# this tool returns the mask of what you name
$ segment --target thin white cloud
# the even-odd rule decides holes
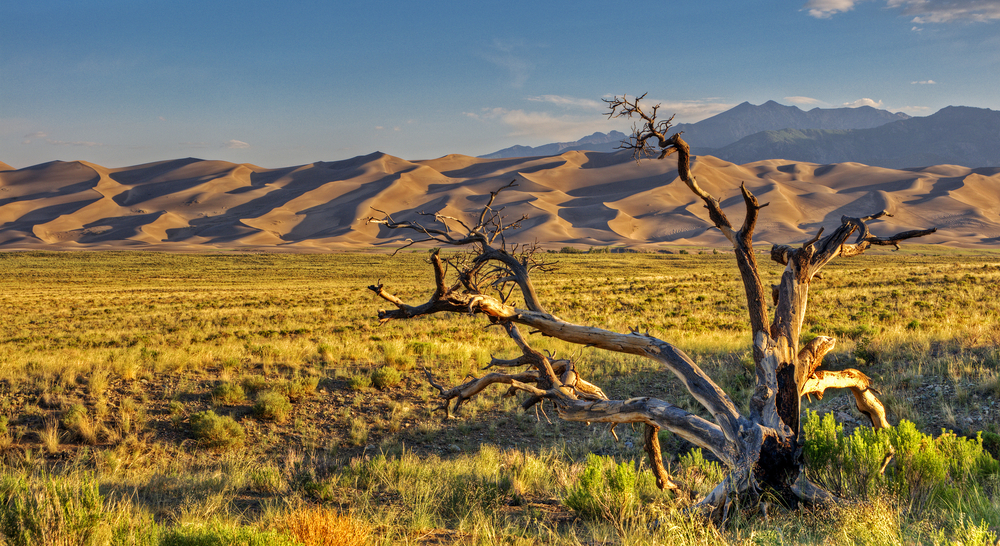
[[[883,103],[881,100],[877,101],[877,102],[869,98],[863,98],[852,102],[844,103],[843,102],[843,106],[851,108],[856,108],[864,106],[868,106],[881,109],[883,107]]]
[[[650,106],[659,104],[658,116],[666,116],[675,115],[674,123],[693,123],[733,108],[735,104],[716,102],[718,98],[710,98],[706,99],[673,101],[660,101],[644,99],[642,103]]]
[[[931,110],[931,108],[926,106],[903,106],[898,110],[908,114],[913,115],[919,114],[923,114]]]
[[[834,14],[852,10],[854,6],[860,0],[809,0],[799,11],[808,11],[809,15],[818,18],[824,19],[832,17]]]
[[[64,146],[92,147],[97,147],[104,146],[104,144],[95,142],[87,141],[64,141],[49,139],[45,139],[45,142],[51,145]]]
[[[529,101],[548,103],[569,108],[580,108],[590,110],[602,110],[606,109],[606,105],[602,102],[597,100],[556,95],[542,95],[535,97],[528,97]]]
[[[933,80],[923,80],[921,81],[913,81],[912,80],[911,85],[935,85],[937,82]]]
[[[583,136],[597,132],[607,132],[611,130],[624,128],[624,124],[611,122],[600,116],[592,116],[556,115],[546,112],[527,111],[519,109],[511,110],[500,108],[488,108],[479,113],[464,112],[464,115],[483,122],[500,122],[511,129],[507,136],[544,141],[575,141]]]
[[[887,0],[888,7],[900,9],[903,15],[914,17],[912,22],[917,24],[934,23],[946,23],[958,21],[987,22],[1000,19],[1000,0]]]
[[[971,22],[987,22],[1000,20],[1000,0],[886,0],[886,7],[899,11],[903,16],[912,17],[911,21],[915,25],[910,29],[918,32],[923,29],[917,25],[932,23]],[[813,17],[824,19],[829,18],[838,13],[850,11],[863,0],[809,0],[799,11],[806,11]]]
[[[222,146],[229,149],[246,149],[251,147],[251,145],[245,142],[237,140],[230,140]]]
[[[22,143],[25,144],[30,144],[33,140],[38,139],[42,139],[48,136],[46,132],[37,131],[39,132],[35,132],[28,134],[24,135]]]
[[[824,101],[817,99],[809,97],[799,96],[791,96],[789,97],[784,97],[784,100],[793,104],[806,105],[810,105],[825,104]]]

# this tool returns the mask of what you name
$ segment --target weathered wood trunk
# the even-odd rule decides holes
[[[378,312],[382,322],[444,311],[484,314],[501,325],[523,354],[519,359],[491,361],[490,367],[528,366],[530,370],[515,374],[494,372],[449,389],[436,383],[428,371],[428,380],[439,390],[446,416],[471,397],[493,383],[509,384],[509,392],[526,391],[525,409],[545,399],[553,401],[562,419],[615,424],[645,423],[645,445],[660,488],[677,488],[663,467],[656,431],[665,429],[714,453],[731,472],[699,505],[707,512],[724,516],[734,495],[756,500],[765,492],[787,505],[829,499],[829,494],[809,482],[802,470],[801,400],[806,394],[821,397],[828,388],[851,388],[860,411],[869,417],[874,427],[888,426],[884,408],[872,392],[869,379],[858,370],[818,371],[823,358],[836,344],[831,337],[817,337],[800,349],[799,340],[807,307],[809,286],[821,268],[835,257],[859,255],[872,245],[896,245],[899,241],[932,233],[933,229],[907,232],[884,238],[872,236],[866,223],[887,214],[886,210],[865,218],[842,218],[841,225],[825,238],[821,232],[798,248],[775,244],[769,258],[786,266],[778,285],[764,289],[751,240],[759,211],[764,207],[744,185],[740,188],[747,212],[741,228],[734,228],[714,197],[701,188],[692,171],[688,145],[677,134],[666,136],[671,120],[656,120],[657,107],[644,111],[639,98],[607,100],[611,115],[638,118],[642,124],[623,146],[640,154],[677,155],[678,177],[705,203],[710,220],[730,241],[744,286],[751,329],[756,386],[744,417],[726,393],[684,353],[666,341],[635,331],[624,334],[568,322],[546,312],[533,287],[529,272],[549,265],[536,260],[533,246],[516,255],[508,253],[502,232],[516,228],[519,222],[506,223],[492,205],[500,190],[493,193],[473,227],[457,219],[434,216],[444,228],[429,227],[413,221],[396,222],[388,215],[368,220],[394,228],[411,229],[444,244],[474,246],[472,258],[451,263],[458,270],[457,279],[450,287],[446,281],[447,264],[436,253],[432,255],[436,288],[429,301],[420,305],[408,305],[378,285],[369,288],[397,308]],[[676,376],[712,418],[708,420],[661,400],[646,397],[609,401],[601,389],[582,379],[570,360],[553,361],[532,348],[518,329],[518,325],[572,343],[642,356],[654,360]],[[525,310],[509,304],[513,288],[523,296]],[[463,227],[457,237],[448,226],[449,222]]]

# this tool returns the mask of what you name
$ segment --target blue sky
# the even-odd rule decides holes
[[[920,117],[950,104],[1000,109],[1000,0],[834,0],[619,3],[602,1],[358,2],[353,0],[272,2],[100,0],[10,0],[0,7],[0,160],[18,168],[53,160],[88,160],[111,168],[187,156],[278,167],[344,159],[378,150],[408,159],[428,159],[451,153],[481,155],[515,144],[538,145],[628,127],[602,117],[602,96],[646,93],[681,122],[694,122],[746,101],[758,104],[771,100],[808,108],[867,104]]]

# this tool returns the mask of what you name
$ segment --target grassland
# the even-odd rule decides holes
[[[500,331],[472,317],[452,315],[378,325],[374,316],[381,305],[365,287],[380,280],[403,299],[422,303],[433,284],[425,253],[297,255],[269,254],[201,255],[122,253],[0,253],[4,290],[0,297],[0,504],[8,497],[0,523],[9,544],[64,543],[164,544],[713,543],[984,543],[1000,528],[1000,479],[983,458],[974,480],[946,474],[920,486],[846,482],[828,465],[814,470],[851,502],[824,512],[772,512],[770,520],[745,515],[721,529],[684,514],[691,498],[658,492],[643,464],[638,431],[624,431],[616,444],[604,427],[560,422],[552,413],[516,413],[517,401],[490,390],[467,404],[459,419],[444,422],[419,368],[431,369],[439,381],[455,383],[496,356],[514,356]],[[836,335],[840,345],[826,360],[828,368],[857,367],[876,380],[893,424],[908,420],[922,433],[943,439],[986,433],[987,452],[1000,416],[1000,254],[920,248],[833,262],[813,285],[805,335]],[[748,335],[735,261],[723,253],[682,254],[558,254],[559,269],[536,279],[541,299],[561,318],[623,331],[636,326],[680,346],[743,405],[752,390]],[[533,338],[534,346],[576,359],[579,369],[614,398],[655,395],[697,412],[698,406],[670,376],[635,358]],[[715,485],[721,469],[679,440],[663,435],[672,469],[696,495]],[[847,394],[812,402],[810,409],[838,417],[855,436],[867,433]],[[40,529],[31,540],[16,538],[28,520]],[[762,262],[765,281],[779,278],[779,266]]]

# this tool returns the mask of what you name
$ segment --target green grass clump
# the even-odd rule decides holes
[[[574,511],[582,518],[594,520],[599,519],[618,520],[634,511],[641,501],[637,489],[639,477],[632,462],[615,463],[613,458],[590,454],[586,458],[586,465],[577,482],[570,490],[563,503]]]
[[[194,437],[205,447],[216,450],[223,450],[233,448],[243,444],[245,437],[245,432],[242,426],[231,417],[217,415],[212,409],[191,415],[191,427]]]
[[[292,404],[286,396],[276,391],[264,391],[259,394],[255,403],[252,409],[254,415],[261,419],[273,421],[280,423],[287,421],[292,409]]]
[[[230,382],[226,382],[217,386],[212,390],[211,397],[213,405],[220,406],[231,406],[241,404],[246,401],[246,395],[242,386]]]
[[[260,529],[254,526],[229,526],[221,524],[211,524],[200,526],[176,527],[165,533],[160,540],[160,546],[297,546],[301,544],[288,534],[280,531],[267,529]]]
[[[93,420],[89,415],[86,407],[82,404],[72,404],[66,411],[63,416],[63,425],[81,441],[90,445],[95,445],[97,442],[97,434]]]
[[[97,536],[103,516],[103,500],[98,488],[98,483],[91,475],[85,474],[78,479],[47,475],[38,477],[8,475],[0,479],[0,532],[5,539],[4,543],[13,546],[24,546],[58,544],[92,544]]]
[[[400,372],[391,366],[383,366],[373,371],[371,377],[372,385],[380,390],[393,387],[399,384],[402,378]]]

